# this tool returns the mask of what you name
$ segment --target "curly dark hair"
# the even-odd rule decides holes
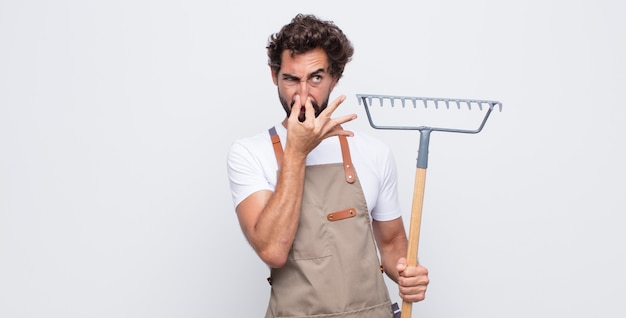
[[[337,79],[341,78],[346,64],[351,60],[354,50],[353,46],[340,28],[331,21],[324,21],[313,15],[297,14],[290,23],[282,27],[280,31],[270,36],[267,47],[268,64],[276,74],[280,70],[282,61],[281,56],[284,50],[289,50],[292,55],[302,54],[314,49],[319,48],[323,49],[327,54],[329,61],[329,71],[330,75]]]

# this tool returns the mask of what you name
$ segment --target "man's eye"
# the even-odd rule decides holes
[[[285,77],[284,79],[283,77],[284,82],[289,85],[293,85],[299,82],[299,80],[295,78],[291,77]]]
[[[311,79],[313,83],[320,83],[322,80],[323,79],[322,76],[318,75],[316,75],[311,78]]]

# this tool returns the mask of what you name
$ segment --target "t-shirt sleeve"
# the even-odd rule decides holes
[[[253,154],[250,148],[238,142],[234,142],[231,146],[227,158],[227,170],[230,186],[233,202],[235,207],[251,194],[261,190],[274,190],[267,178],[262,164],[258,157]]]
[[[385,150],[381,152],[380,162],[381,170],[379,189],[379,195],[375,207],[372,212],[372,218],[378,221],[387,221],[395,219],[402,216],[402,212],[399,204],[397,182],[397,171],[394,157],[391,151],[387,146]]]

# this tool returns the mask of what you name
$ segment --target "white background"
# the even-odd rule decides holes
[[[354,43],[356,53],[334,93],[349,96],[338,112],[359,114],[358,126],[388,142],[394,150],[400,175],[401,198],[407,222],[410,212],[418,137],[415,132],[371,130],[356,93],[488,99],[501,100],[505,110],[493,114],[484,131],[476,135],[432,134],[419,259],[430,269],[431,284],[425,301],[413,306],[414,317],[624,317],[626,235],[623,230],[625,206],[624,95],[626,80],[625,5],[619,1],[314,1],[77,1],[0,1],[0,317],[262,317],[268,300],[267,270],[248,245],[238,227],[228,187],[224,160],[232,140],[262,131],[283,117],[266,63],[265,40],[300,11],[336,21]],[[391,296],[398,300],[396,288],[390,284]]]

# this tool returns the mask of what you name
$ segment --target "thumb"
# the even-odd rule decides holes
[[[406,258],[402,257],[398,260],[398,262],[396,268],[399,273],[401,273],[405,270],[407,266],[407,262]]]

